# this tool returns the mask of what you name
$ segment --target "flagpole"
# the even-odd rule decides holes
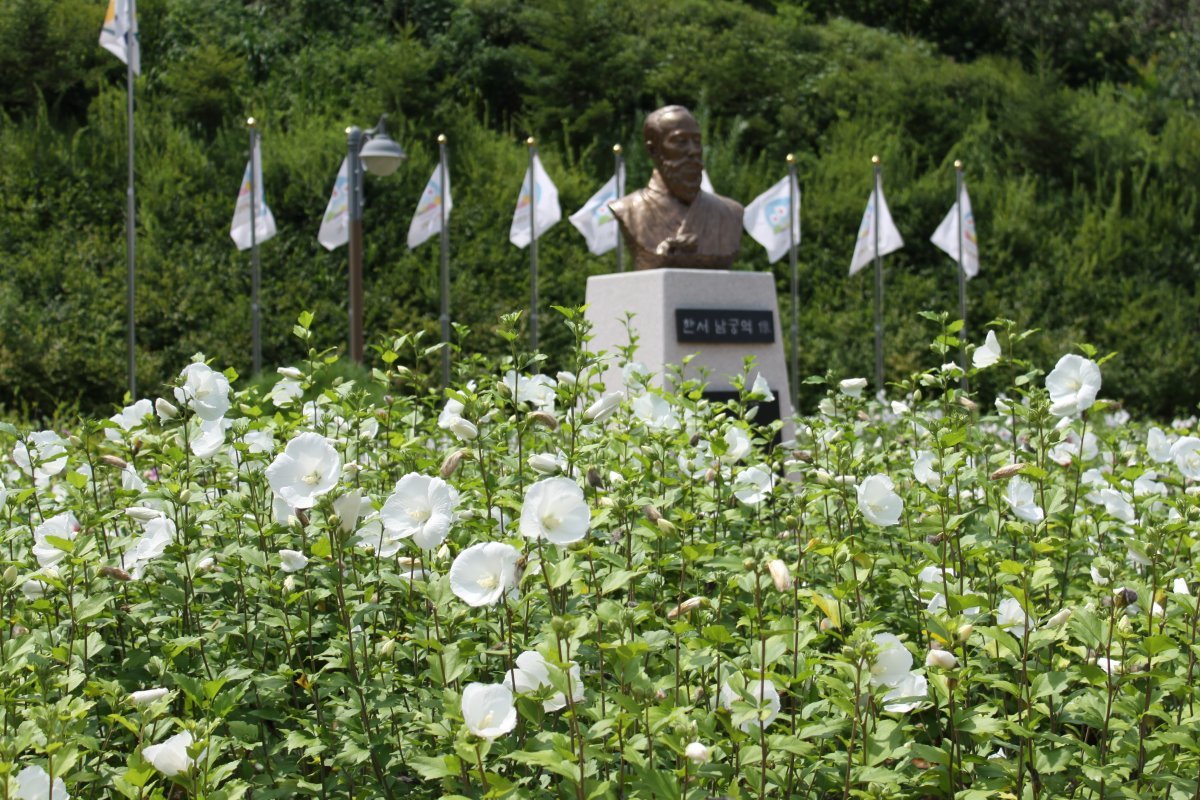
[[[536,187],[535,165],[536,153],[536,140],[531,135],[526,141],[529,152],[529,167],[530,233],[531,239],[530,243],[531,295],[530,328],[531,349],[536,351],[538,346],[538,308],[539,300],[538,293],[537,240],[535,218],[537,199],[535,191]]]
[[[883,377],[884,373],[883,362],[883,281],[882,258],[879,251],[879,240],[881,216],[880,201],[880,189],[882,168],[880,157],[876,155],[871,158],[874,166],[874,217],[873,221],[875,274],[874,326],[875,332],[875,375],[877,392],[882,392],[884,388]]]
[[[136,401],[136,356],[135,301],[136,202],[134,182],[135,172],[134,93],[134,50],[137,46],[132,28],[133,20],[129,21],[126,32],[127,98],[128,175],[127,188],[127,317],[128,385],[131,401]]]
[[[446,202],[447,194],[447,137],[442,133],[437,140],[439,148],[439,185],[441,194],[440,203],[440,276],[441,296],[440,319],[442,346],[441,364],[443,388],[448,387],[450,382],[451,355],[450,350],[450,286],[449,263],[449,240]]]
[[[799,311],[797,252],[797,233],[795,223],[797,205],[796,188],[796,168],[794,155],[790,153],[785,157],[788,165],[789,217],[789,253],[791,273],[791,383],[790,381],[792,413],[795,414],[798,406],[799,363],[798,352]]]
[[[251,116],[247,121],[250,143],[250,182],[251,220],[250,229],[252,260],[252,278],[251,299],[252,317],[251,321],[252,341],[252,372],[257,375],[262,368],[260,300],[261,268],[259,249],[257,239],[257,226],[259,210],[258,198],[263,188],[256,185],[255,178],[259,165],[255,163],[257,151],[256,144],[257,132],[255,119]]]
[[[963,391],[968,391],[966,346],[967,336],[967,317],[966,274],[964,266],[963,253],[964,232],[963,228],[964,220],[962,196],[963,178],[963,164],[962,160],[956,160],[954,164],[956,177],[956,199],[955,204],[958,226],[958,274],[960,317],[963,323],[959,336],[961,343],[961,357],[963,374],[961,383]]]
[[[622,166],[623,162],[622,149],[620,144],[615,144],[613,148],[615,164],[615,170],[616,194],[618,199],[624,196],[624,188],[622,180]],[[618,239],[616,253],[618,272],[624,272],[625,269],[622,237],[618,229]]]

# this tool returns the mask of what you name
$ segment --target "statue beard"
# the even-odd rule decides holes
[[[659,172],[672,195],[676,197],[685,204],[690,205],[697,197],[701,189],[703,163],[700,158],[684,156],[673,160],[662,159],[657,166]]]

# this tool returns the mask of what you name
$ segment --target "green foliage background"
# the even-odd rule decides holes
[[[527,156],[521,140],[534,133],[569,215],[611,171],[611,144],[620,142],[630,155],[630,186],[650,174],[637,138],[644,113],[668,101],[692,106],[706,130],[706,164],[718,191],[746,202],[782,176],[786,152],[796,153],[805,200],[801,262],[802,373],[869,374],[872,365],[871,278],[845,276],[876,153],[884,159],[889,206],[908,244],[886,264],[888,372],[895,375],[928,363],[929,332],[913,311],[958,309],[954,266],[927,239],[953,200],[953,160],[964,159],[980,233],[983,271],[969,286],[973,324],[1002,316],[1049,332],[1030,356],[1046,364],[1081,340],[1121,354],[1105,368],[1105,394],[1160,416],[1194,407],[1200,396],[1200,370],[1192,351],[1198,329],[1196,228],[1200,146],[1197,2],[1150,0],[965,0],[760,2],[508,0],[142,0],[139,6],[144,72],[137,82],[138,380],[149,394],[199,350],[249,372],[249,256],[234,249],[227,231],[247,149],[246,115],[262,122],[266,192],[281,233],[262,247],[265,362],[293,362],[300,353],[288,332],[301,309],[315,309],[327,347],[344,340],[346,253],[321,248],[315,236],[351,123],[368,127],[383,111],[411,159],[393,178],[368,178],[366,216],[366,329],[372,340],[398,329],[437,331],[437,246],[408,251],[404,243],[411,212],[435,161],[437,133],[449,136],[456,201],[452,220],[453,316],[474,331],[464,347],[492,353],[503,345],[491,332],[500,314],[528,304],[527,253],[509,245],[506,233]],[[0,6],[0,371],[0,406],[30,417],[69,405],[89,411],[108,409],[125,387],[124,66],[96,44],[105,0],[5,0]],[[580,236],[564,220],[540,241],[544,305],[582,303],[586,277],[614,270],[614,259],[590,257]],[[768,270],[763,250],[746,237],[737,269]],[[568,342],[565,328],[542,333],[552,364]],[[785,260],[774,267],[787,316],[788,272]]]

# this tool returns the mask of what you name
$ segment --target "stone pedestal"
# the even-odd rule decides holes
[[[737,272],[724,270],[658,269],[589,277],[586,290],[587,318],[593,325],[590,351],[617,353],[617,348],[630,343],[625,321],[628,314],[634,315],[629,326],[639,337],[635,359],[648,367],[661,387],[666,365],[680,365],[687,355],[697,354],[684,371],[684,378],[701,378],[700,370],[707,370],[708,388],[717,392],[732,390],[731,376],[742,374],[746,356],[754,356],[755,364],[746,380],[753,381],[756,371],[763,375],[778,400],[781,418],[788,421],[793,413],[774,277],[771,273]],[[623,376],[615,358],[602,376],[606,386],[614,389],[623,387]]]

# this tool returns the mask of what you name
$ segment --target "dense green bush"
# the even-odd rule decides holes
[[[226,233],[246,154],[245,115],[262,120],[266,193],[281,233],[262,247],[265,358],[269,365],[295,358],[289,323],[301,309],[315,309],[326,347],[344,341],[346,251],[325,252],[314,237],[342,152],[346,124],[371,125],[383,110],[411,158],[389,179],[368,178],[366,222],[367,335],[378,340],[396,329],[437,331],[436,244],[410,253],[403,243],[415,201],[435,163],[437,133],[450,136],[455,205],[452,223],[454,318],[477,331],[469,347],[494,353],[502,343],[488,332],[499,313],[528,305],[528,256],[506,242],[510,216],[526,161],[524,136],[535,134],[569,215],[611,171],[611,144],[622,142],[630,156],[630,186],[644,183],[650,168],[638,142],[643,113],[667,101],[693,106],[705,126],[708,169],[718,190],[746,203],[783,174],[785,153],[796,152],[804,195],[801,373],[871,371],[870,275],[846,279],[852,241],[870,185],[870,155],[883,156],[888,199],[907,246],[886,262],[888,372],[896,375],[918,363],[927,334],[911,308],[958,309],[954,264],[926,240],[953,200],[953,160],[964,159],[980,232],[984,272],[970,286],[972,325],[1000,316],[1047,331],[1043,356],[1084,339],[1121,352],[1108,371],[1114,393],[1150,414],[1193,407],[1200,397],[1196,362],[1177,341],[1197,330],[1195,235],[1200,129],[1188,87],[1197,83],[1177,54],[1195,32],[1149,2],[1089,2],[1075,21],[1099,41],[1132,30],[1126,47],[1082,54],[1051,38],[1031,45],[1014,21],[1033,19],[1049,32],[1062,30],[1061,9],[1005,1],[994,11],[995,29],[972,50],[948,35],[939,15],[962,5],[965,37],[993,12],[969,3],[929,3],[905,21],[874,3],[744,4],[725,2],[608,0],[576,7],[561,0],[417,0],[254,3],[145,0],[139,7],[146,72],[137,82],[139,385],[152,389],[197,349],[249,371],[249,256],[235,250]],[[0,64],[7,77],[0,98],[0,406],[39,413],[65,402],[105,409],[125,386],[124,70],[95,44],[104,2],[17,0],[0,7]],[[540,241],[543,307],[582,302],[586,276],[613,270],[614,257],[593,258],[565,220]],[[747,238],[737,269],[768,269],[762,250]],[[561,357],[566,340],[554,332],[542,339],[551,360]],[[789,274],[783,261],[775,267],[787,318]]]

